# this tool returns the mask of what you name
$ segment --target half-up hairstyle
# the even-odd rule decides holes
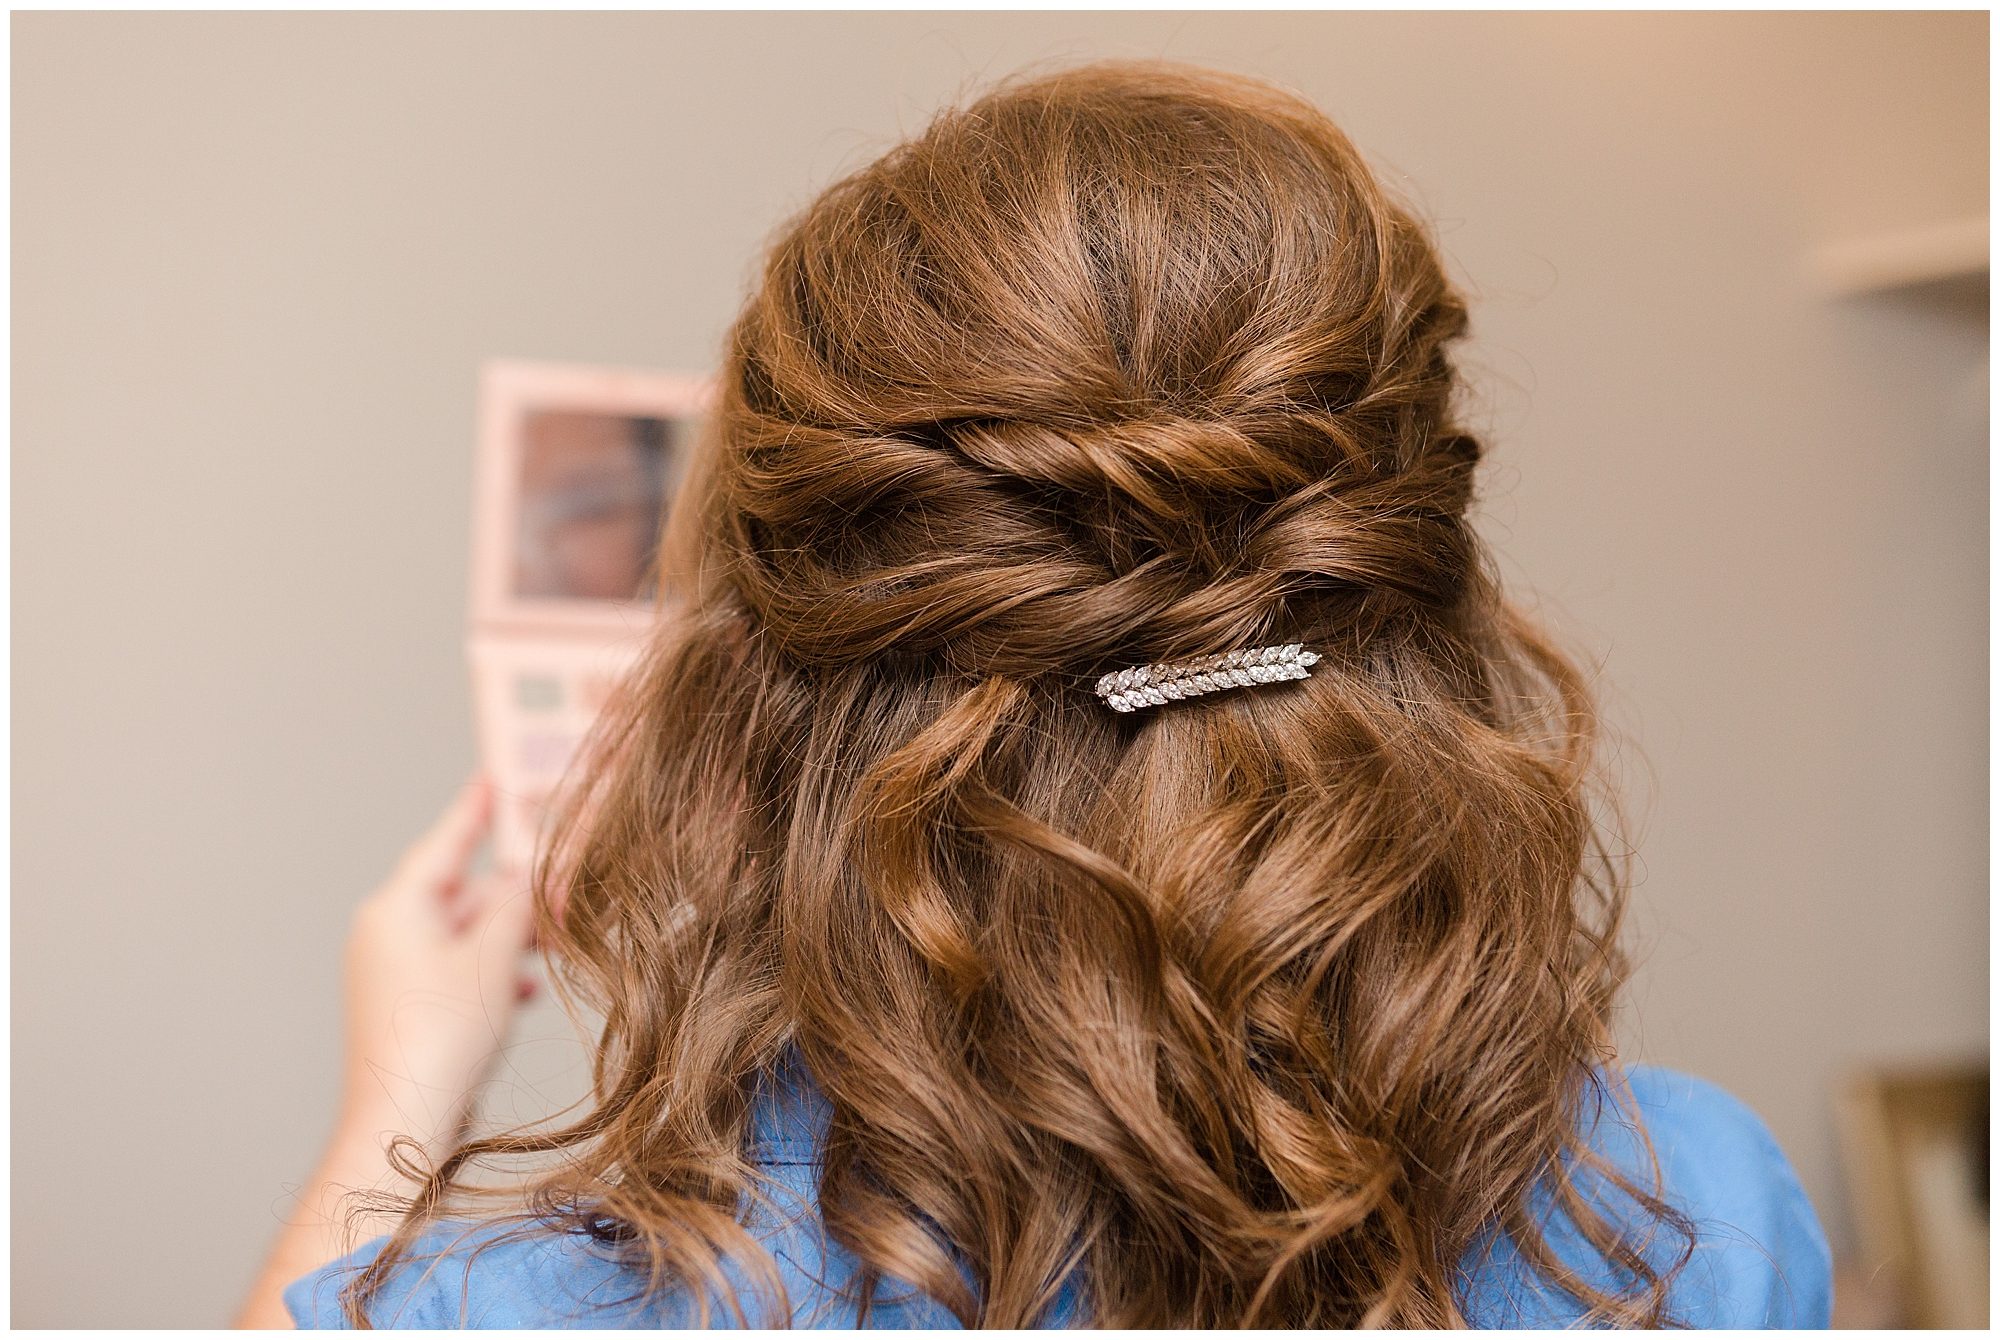
[[[354,1314],[475,1159],[560,1150],[533,1188],[540,1213],[627,1252],[651,1288],[720,1288],[719,1256],[769,1264],[738,1222],[761,1185],[744,1147],[757,1078],[797,1056],[831,1103],[819,1202],[827,1229],[872,1272],[923,1289],[968,1325],[1032,1325],[1067,1286],[1101,1326],[1459,1325],[1463,1266],[1504,1233],[1536,1272],[1605,1321],[1661,1323],[1683,1222],[1655,1193],[1591,1153],[1585,1132],[1621,1095],[1607,1019],[1626,970],[1616,940],[1623,884],[1600,836],[1592,709],[1581,673],[1501,595],[1467,517],[1481,445],[1454,417],[1451,348],[1468,316],[1426,235],[1323,114],[1264,83],[1166,65],[1101,65],[1002,87],[830,188],[781,233],[730,339],[708,459],[674,519],[671,616],[600,736],[544,870],[545,942],[603,1023],[592,1110],[564,1130],[471,1142],[432,1177],[391,1249],[349,1295]],[[1118,714],[1091,693],[1098,676],[1121,667],[1296,641],[1321,654],[1311,678]],[[1549,1248],[1549,1212],[1566,1215],[1604,1267],[1580,1274]]]

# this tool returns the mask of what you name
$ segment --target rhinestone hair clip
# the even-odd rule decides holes
[[[1105,675],[1095,684],[1095,692],[1114,711],[1129,712],[1143,706],[1157,705],[1231,688],[1310,677],[1309,668],[1320,659],[1316,653],[1304,650],[1302,644],[1287,644],[1218,654],[1183,662],[1134,667]]]

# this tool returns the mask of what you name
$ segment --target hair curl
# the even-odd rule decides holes
[[[543,877],[564,910],[543,927],[573,984],[604,1013],[593,1109],[563,1130],[471,1142],[431,1177],[393,1245],[349,1296],[353,1315],[480,1157],[561,1150],[565,1161],[535,1184],[541,1216],[619,1240],[655,1287],[722,1284],[718,1256],[763,1260],[737,1219],[760,1182],[743,1149],[754,1082],[795,1046],[832,1105],[820,1200],[827,1229],[874,1271],[920,1287],[969,1325],[1031,1325],[1072,1279],[1100,1325],[1457,1325],[1459,1262],[1496,1226],[1547,1279],[1612,1321],[1662,1321],[1669,1271],[1648,1262],[1643,1232],[1686,1226],[1655,1194],[1595,1160],[1579,1130],[1616,1075],[1607,1018],[1625,971],[1616,938],[1623,886],[1593,814],[1593,712],[1580,672],[1501,595],[1466,516],[1481,446],[1453,417],[1450,348],[1468,317],[1421,226],[1389,199],[1345,136],[1306,102],[1255,81],[1164,65],[1098,65],[1000,88],[832,187],[781,233],[731,339],[706,471],[675,518],[676,610],[601,733]],[[1118,716],[1090,694],[1104,669],[1280,641],[1321,652],[1313,678]],[[1545,1191],[1631,1288],[1604,1294],[1552,1255],[1530,1203]],[[1602,1176],[1644,1210],[1636,1229],[1584,1188]]]

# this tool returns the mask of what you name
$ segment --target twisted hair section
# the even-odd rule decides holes
[[[732,1293],[718,1260],[767,1260],[740,1225],[762,1184],[743,1147],[756,1079],[795,1048],[832,1104],[819,1200],[827,1228],[866,1268],[924,1290],[969,1325],[1032,1325],[1070,1287],[1097,1325],[1458,1325],[1462,1266],[1495,1231],[1601,1320],[1660,1323],[1683,1224],[1648,1182],[1594,1159],[1582,1131],[1619,1094],[1608,1020],[1626,969],[1616,940],[1624,890],[1592,779],[1596,723],[1581,673],[1500,594],[1467,518],[1481,446],[1454,418],[1451,348],[1468,319],[1426,236],[1321,113],[1267,84],[1172,66],[1111,64],[1002,87],[829,189],[780,235],[732,335],[707,471],[676,517],[675,604],[641,673],[605,720],[541,878],[564,912],[543,926],[573,989],[603,1016],[593,1105],[570,1126],[473,1142],[432,1179],[381,1270],[464,1185],[462,1166],[527,1153],[554,1158],[532,1182],[533,1211],[628,1254],[650,1288],[687,1287],[755,1319],[786,1316],[774,1274]],[[1119,715],[1091,694],[1104,671],[1290,642],[1320,654],[1311,676]],[[1610,1270],[1580,1274],[1548,1247],[1546,1207],[1568,1216]]]

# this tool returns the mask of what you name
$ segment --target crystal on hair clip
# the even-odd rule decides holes
[[[1129,668],[1104,675],[1095,685],[1095,693],[1115,711],[1129,712],[1143,706],[1157,705],[1231,688],[1310,677],[1309,668],[1321,658],[1296,643],[1216,654],[1187,661]]]

